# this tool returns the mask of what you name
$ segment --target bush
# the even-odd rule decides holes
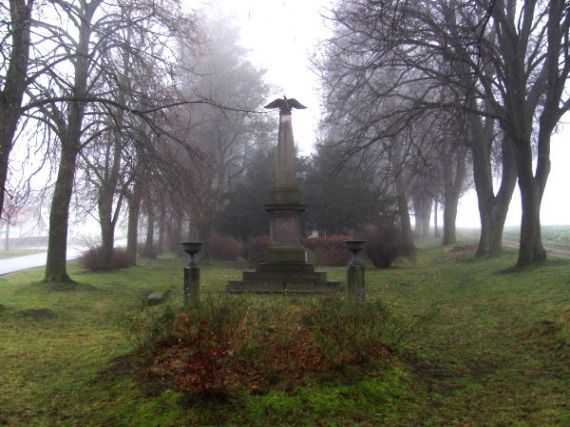
[[[317,346],[323,355],[326,362],[332,366],[341,366],[346,363],[361,363],[367,361],[373,356],[378,356],[388,335],[386,325],[389,317],[389,313],[386,307],[381,301],[377,300],[360,305],[355,304],[348,300],[337,298],[324,299],[310,305],[304,314],[302,320],[303,325],[310,330]]]
[[[140,310],[123,313],[122,322],[127,330],[127,335],[130,342],[149,356],[155,354],[158,348],[165,345],[173,339],[174,335],[174,326],[177,318],[177,314],[171,306],[167,305],[160,306],[148,309],[145,303]]]
[[[114,248],[111,260],[111,264],[108,268],[104,264],[104,259],[102,247],[93,247],[88,250],[81,256],[80,261],[81,266],[87,270],[92,272],[120,268],[126,268],[130,266],[130,258],[126,249],[124,248]]]
[[[333,372],[346,366],[362,364],[370,360],[389,357],[395,347],[393,338],[401,327],[400,322],[392,317],[380,301],[373,301],[357,306],[345,298],[336,296],[331,298],[305,299],[293,300],[291,304],[270,304],[246,297],[205,299],[200,306],[177,313],[164,309],[147,308],[131,317],[128,326],[131,340],[145,350],[150,360],[150,372],[162,381],[167,380],[179,390],[200,398],[225,398],[232,389],[248,388],[252,393],[267,392],[269,388],[279,384],[303,383],[308,374],[322,372]]]
[[[270,236],[266,235],[256,237],[250,240],[248,247],[247,260],[250,265],[254,265],[264,261],[266,252],[270,245]]]
[[[334,235],[324,238],[309,238],[303,239],[304,246],[315,252],[318,265],[329,266],[346,266],[349,262],[351,258],[350,252],[348,251],[344,242],[349,239],[347,236],[341,235]]]
[[[389,268],[397,258],[405,257],[411,260],[415,259],[415,248],[412,243],[403,242],[400,228],[394,224],[382,225],[367,228],[364,234],[367,241],[365,248],[365,253],[376,268]]]
[[[238,259],[240,254],[240,245],[238,241],[233,238],[228,236],[224,236],[216,233],[210,239],[208,247],[209,247],[209,253],[212,259],[222,261],[234,261]]]

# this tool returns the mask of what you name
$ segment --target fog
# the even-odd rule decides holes
[[[238,118],[245,123],[253,117],[263,117],[265,136],[240,135],[242,146],[235,152],[246,153],[265,143],[275,143],[275,118],[269,114],[259,114],[264,103],[281,96],[295,97],[309,108],[295,113],[294,124],[295,140],[301,156],[309,157],[317,153],[317,148],[328,131],[322,120],[328,106],[323,104],[326,93],[322,86],[322,66],[325,55],[324,42],[334,34],[330,10],[337,3],[331,0],[307,1],[296,0],[198,1],[185,0],[183,9],[193,17],[217,20],[220,34],[234,25],[237,29],[234,41],[236,48],[244,49],[241,60],[251,65],[253,72],[263,71],[262,78],[265,89],[256,93],[265,100],[248,106],[235,98],[220,96],[212,100],[219,106],[258,111],[246,118]],[[33,174],[31,181],[33,204],[38,206],[42,217],[36,218],[37,231],[25,231],[21,223],[14,222],[10,236],[18,237],[37,232],[45,234],[60,152],[53,135],[48,146],[41,136],[48,129],[39,123],[30,128],[23,128],[10,156],[9,190],[22,187],[38,166],[47,159],[41,170]],[[566,197],[570,171],[565,163],[570,154],[567,142],[570,128],[563,118],[552,139],[551,152],[552,168],[541,205],[541,220],[543,225],[558,225],[569,224],[570,200]],[[81,192],[75,192],[72,200],[69,236],[84,241],[99,241],[100,223],[96,209],[96,199],[86,186]],[[456,224],[460,227],[478,228],[480,221],[475,190],[471,188],[465,190],[459,202]],[[185,112],[176,111],[187,123],[188,129],[203,129],[196,132],[208,132],[203,122],[215,120],[215,114],[193,106]],[[520,197],[518,187],[514,193],[505,225],[518,227],[521,218]],[[116,238],[126,238],[127,216],[126,203],[122,196],[114,195],[114,204],[123,203],[116,225]],[[191,102],[207,97],[200,92],[205,84],[196,81],[198,73],[193,77],[177,76],[179,86],[184,79],[189,79],[194,98]],[[73,71],[70,62],[58,65],[62,78],[69,78]],[[148,219],[145,213],[141,216],[139,241],[144,241],[143,235]],[[95,174],[81,171],[75,177],[75,184]],[[166,35],[155,36],[171,49],[176,44],[168,40]],[[201,67],[199,60],[190,60],[186,68]],[[164,62],[173,60],[177,47],[165,56]],[[235,164],[229,168],[229,176],[244,166]],[[199,188],[202,177],[190,176],[184,179],[194,180]],[[227,179],[223,174],[207,185],[216,185],[217,179]],[[48,78],[43,84],[55,90]],[[442,211],[440,207],[438,222],[443,223]],[[202,123],[194,122],[195,117],[202,117]],[[89,156],[99,158],[100,154],[93,152]],[[50,15],[51,11],[43,11],[43,17]],[[192,149],[202,149],[199,142]],[[192,210],[188,205],[181,204],[185,209]],[[211,70],[202,73],[203,79]],[[235,132],[228,127],[224,132]],[[467,180],[472,183],[473,179],[470,175]],[[76,35],[71,28],[72,37]]]

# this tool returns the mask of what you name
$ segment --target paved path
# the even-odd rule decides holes
[[[34,254],[10,258],[7,258],[0,260],[0,275],[3,275],[32,268],[46,266],[47,251]],[[84,246],[69,246],[67,250],[67,260],[73,260],[78,258],[86,249]]]

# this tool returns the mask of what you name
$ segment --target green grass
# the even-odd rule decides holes
[[[134,367],[137,360],[127,356],[134,349],[128,340],[124,320],[126,314],[140,309],[142,298],[151,291],[172,289],[171,304],[180,306],[183,259],[171,258],[142,262],[141,266],[109,273],[86,273],[73,263],[70,275],[81,284],[76,290],[53,289],[41,284],[42,270],[0,277],[0,425],[136,425],[144,426],[245,424],[264,425],[515,425],[519,426],[570,425],[570,261],[551,261],[547,266],[510,274],[499,273],[515,263],[515,253],[507,253],[499,258],[474,261],[468,249],[455,250],[429,247],[420,251],[416,265],[396,269],[367,271],[367,299],[380,298],[397,317],[404,318],[414,329],[411,339],[403,343],[400,355],[387,365],[385,361],[333,374],[310,376],[304,386],[291,389],[276,388],[261,396],[241,392],[225,402],[194,401],[163,385],[148,383]],[[219,295],[229,280],[241,277],[239,269],[221,265],[202,267],[202,294]],[[289,304],[288,296],[258,296],[268,304]],[[344,280],[344,268],[330,270],[332,279]],[[54,318],[42,318],[41,314],[54,312]],[[29,309],[48,309],[52,312],[30,312]]]

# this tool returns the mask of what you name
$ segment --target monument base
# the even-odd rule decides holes
[[[326,272],[316,272],[312,264],[302,263],[261,263],[256,266],[256,271],[243,271],[243,280],[239,281],[230,281],[228,289],[230,293],[332,293],[342,291],[340,283],[327,280]]]

